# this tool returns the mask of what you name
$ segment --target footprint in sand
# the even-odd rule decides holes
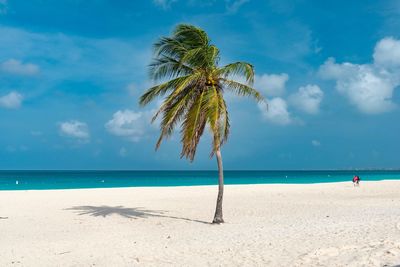
[[[400,231],[400,221],[399,224],[398,222],[396,226],[399,231]]]

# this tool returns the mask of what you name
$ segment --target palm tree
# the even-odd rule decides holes
[[[193,161],[196,152],[197,146],[206,126],[210,129],[212,137],[211,157],[215,154],[218,163],[219,179],[218,194],[215,215],[212,223],[224,223],[222,207],[224,184],[221,146],[227,141],[230,127],[227,107],[223,95],[225,91],[235,92],[237,95],[254,97],[258,101],[263,101],[261,94],[251,87],[254,79],[254,70],[251,64],[243,62],[237,62],[219,67],[219,49],[211,43],[206,31],[192,25],[180,24],[175,29],[171,37],[162,37],[154,45],[154,58],[150,66],[150,76],[153,81],[158,84],[148,89],[140,98],[140,105],[144,106],[156,98],[168,94],[164,99],[162,104],[154,116],[152,122],[158,117],[162,116],[160,126],[161,133],[156,145],[157,150],[163,139],[171,136],[176,126],[181,123],[181,135],[182,149],[181,156]],[[245,83],[233,80],[235,78],[244,78]]]

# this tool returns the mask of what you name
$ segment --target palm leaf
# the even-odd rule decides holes
[[[207,46],[209,43],[209,39],[207,33],[203,30],[199,28],[192,25],[185,24],[181,24],[176,27],[176,28],[173,34],[174,38],[182,43],[187,47],[192,47],[190,48],[196,47]]]
[[[220,136],[222,137],[221,141],[221,145],[222,145],[227,142],[230,130],[230,127],[229,116],[227,108],[226,103],[220,91],[219,92],[220,96],[219,97],[219,107],[221,111],[220,122],[219,121],[220,129]]]
[[[205,117],[202,111],[203,104],[204,90],[202,90],[193,102],[186,115],[184,121],[182,125],[182,139],[181,139],[183,146],[181,154],[181,157],[186,157],[193,161],[197,146],[199,142],[201,136],[204,130],[206,123]]]
[[[182,43],[175,39],[167,37],[162,37],[164,38],[160,38],[160,40],[154,44],[154,54],[156,58],[162,55],[168,56],[174,58],[179,58],[183,56],[187,51],[187,48]]]
[[[172,135],[174,128],[184,116],[188,106],[190,105],[195,97],[195,90],[187,86],[185,92],[174,98],[168,99],[164,102],[162,106],[157,113],[153,116],[153,122],[158,115],[158,114],[163,113],[163,118],[160,124],[161,133],[159,138],[156,144],[156,149],[158,149],[163,139]]]
[[[226,89],[233,92],[238,95],[243,96],[247,96],[255,98],[258,102],[264,101],[264,98],[258,91],[251,87],[235,81],[222,78],[218,79],[224,87]]]
[[[194,69],[184,64],[173,58],[168,56],[163,55],[159,57],[161,58],[156,58],[150,65],[149,74],[151,78],[155,81],[163,79],[167,79],[176,78],[182,75],[187,75],[194,72]]]
[[[206,126],[210,128],[213,139],[212,145],[211,156],[227,141],[230,130],[229,116],[226,103],[223,97],[224,90],[231,91],[240,96],[250,96],[259,101],[265,100],[258,91],[251,87],[254,81],[254,69],[251,64],[244,62],[237,62],[218,68],[219,56],[219,50],[216,46],[211,44],[206,32],[196,26],[181,24],[176,27],[171,37],[162,37],[154,44],[154,59],[150,65],[149,74],[153,81],[167,80],[147,90],[140,98],[140,104],[144,106],[156,98],[168,94],[161,106],[155,114],[152,121],[161,116],[160,127],[160,135],[156,145],[157,150],[163,140],[171,136],[175,129],[180,122],[182,148],[181,157],[185,157],[192,161],[195,156],[198,144]],[[236,81],[236,78],[245,78],[246,84]]]
[[[182,90],[190,83],[194,83],[197,76],[198,75],[186,75],[188,76],[179,77],[172,80],[156,86],[152,87],[145,92],[140,98],[139,104],[142,106],[146,105],[157,97],[163,95],[169,91],[173,91],[172,97],[177,95]]]
[[[210,127],[213,137],[213,145],[211,155],[212,156],[217,149],[219,149],[221,141],[220,134],[219,122],[220,116],[220,101],[217,86],[210,86],[206,92],[204,99],[204,109],[208,123]]]
[[[245,77],[246,81],[249,85],[252,85],[254,81],[254,69],[252,65],[248,63],[244,62],[234,62],[236,63],[229,64],[217,70],[217,75],[221,77],[229,79],[236,76]]]

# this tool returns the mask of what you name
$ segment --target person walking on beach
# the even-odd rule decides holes
[[[357,175],[356,174],[353,178],[353,185],[355,186],[359,186],[360,177]]]

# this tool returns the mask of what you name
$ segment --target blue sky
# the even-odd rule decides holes
[[[207,134],[202,140],[194,163],[179,159],[180,147],[178,134],[163,144],[158,152],[153,151],[158,135],[157,125],[150,125],[149,120],[158,103],[142,109],[137,106],[138,98],[151,83],[147,76],[147,66],[151,60],[152,44],[158,37],[168,35],[177,23],[190,23],[204,28],[221,51],[221,64],[239,60],[251,62],[256,68],[256,86],[269,101],[269,109],[250,100],[227,95],[232,125],[230,140],[223,148],[225,169],[324,169],[347,168],[400,168],[398,136],[400,132],[399,116],[400,54],[400,5],[398,1],[362,1],[250,0],[149,0],[145,1],[77,0],[0,0],[0,169],[215,169],[215,160],[209,158],[210,143]]]

